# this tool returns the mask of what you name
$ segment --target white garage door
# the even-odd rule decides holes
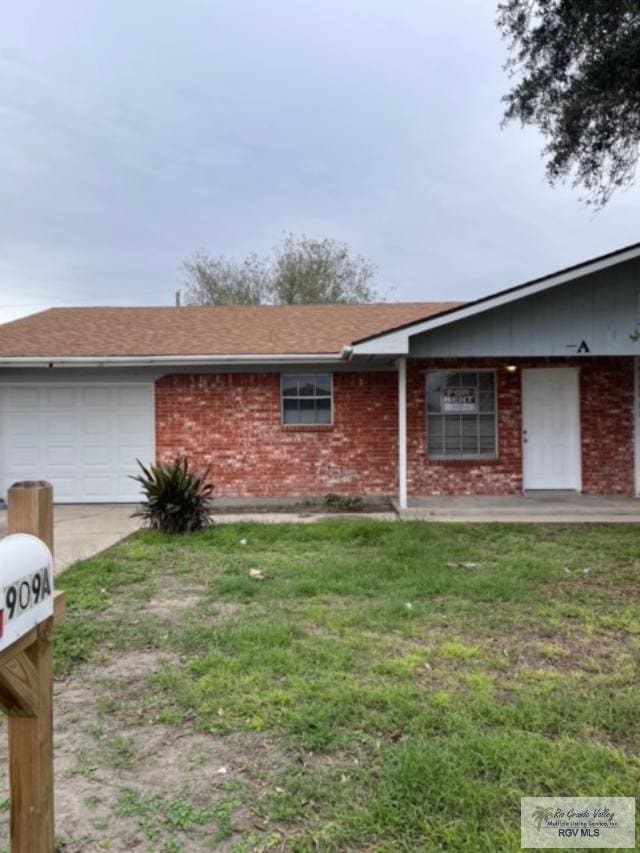
[[[26,385],[0,386],[0,470],[2,497],[13,482],[43,478],[53,485],[55,502],[126,502],[139,500],[139,487],[128,476],[137,472],[136,457],[146,464],[154,459],[153,385],[147,384],[125,385]]]

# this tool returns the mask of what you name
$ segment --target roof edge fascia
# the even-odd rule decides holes
[[[90,356],[86,357],[66,356],[0,356],[0,367],[131,367],[212,366],[278,364],[293,364],[338,363],[343,361],[341,354],[317,353],[319,354],[284,354],[262,355],[257,354],[237,355],[182,356],[176,355],[152,356]]]

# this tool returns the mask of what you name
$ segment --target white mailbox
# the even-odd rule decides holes
[[[11,645],[24,635],[53,614],[53,560],[51,552],[43,541],[29,534],[20,533],[10,535],[0,540],[0,651]]]

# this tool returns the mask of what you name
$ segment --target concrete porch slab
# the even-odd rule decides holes
[[[130,518],[136,507],[128,504],[108,505],[55,505],[54,510],[54,547],[56,572],[60,571],[73,562],[91,557],[114,544],[140,527],[140,519]],[[0,511],[0,536],[6,535],[6,511]]]
[[[402,510],[396,509],[401,519],[446,522],[461,522],[574,523],[640,523],[640,500],[632,497],[606,496],[587,496],[571,491],[538,491],[509,497],[487,496],[457,497],[414,497],[409,500],[409,508]]]

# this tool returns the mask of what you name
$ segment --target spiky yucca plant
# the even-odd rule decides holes
[[[143,505],[134,515],[145,519],[148,527],[166,533],[174,534],[196,532],[210,524],[209,505],[213,492],[213,487],[207,480],[210,468],[201,473],[192,472],[185,457],[178,456],[173,462],[146,467],[137,459],[142,474],[131,477],[141,485],[145,498]]]

